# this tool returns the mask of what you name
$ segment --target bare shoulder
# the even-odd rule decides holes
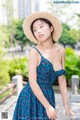
[[[31,46],[29,53],[30,55],[35,57],[38,56],[38,53],[36,49],[32,47]]]
[[[31,66],[31,69],[37,67],[38,61],[38,53],[36,49],[34,48],[30,48],[29,53],[29,69]]]
[[[61,54],[65,54],[65,48],[62,44],[58,44],[59,50]]]

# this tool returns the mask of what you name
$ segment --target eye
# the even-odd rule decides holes
[[[40,28],[44,27],[42,26],[41,24]]]
[[[33,32],[36,32],[36,29],[34,29]]]

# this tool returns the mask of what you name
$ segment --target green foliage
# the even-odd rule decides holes
[[[7,27],[8,26],[1,25],[3,26],[0,26],[1,31],[0,32],[0,41],[2,44],[3,42],[5,46],[6,44],[9,45],[9,35],[10,37],[9,31]]]
[[[5,62],[0,62],[0,89],[4,86],[10,82],[10,76],[9,75],[7,66]]]
[[[3,48],[4,47],[0,46],[0,89],[2,89],[2,87],[6,85],[8,82],[9,84],[10,79],[8,71],[8,67],[7,63],[3,58],[3,57],[5,53],[4,51],[3,53]]]
[[[67,24],[63,24],[63,31],[61,36],[60,41],[63,45],[69,45],[73,47],[75,47],[73,46],[77,43],[78,39],[78,31],[74,29],[70,29],[68,25]]]
[[[77,27],[78,28],[80,29],[79,25],[80,26],[80,14],[76,14],[74,11],[71,15],[67,14],[66,13],[65,9],[68,10],[72,8],[73,7],[69,4],[56,4],[56,1],[54,0],[53,1],[49,1],[47,2],[49,7],[48,11],[52,11],[50,12],[56,15],[60,18],[63,19],[61,18],[65,18],[65,23],[62,24],[62,27],[63,31],[60,39],[60,43],[62,43],[65,47],[67,45],[73,47],[73,49],[75,45],[80,37],[80,34],[77,33],[79,33],[78,30],[72,28],[74,27],[72,25],[70,29],[69,25],[72,21],[72,20],[76,18],[77,15],[79,18],[78,17],[79,20],[75,21],[77,20],[74,20]]]
[[[4,54],[2,49],[0,47],[0,89],[2,89],[5,85],[9,83],[12,77],[17,74],[22,74],[22,76],[27,78],[28,76],[28,61],[27,57],[19,58],[12,59],[8,61],[3,59]]]
[[[24,35],[23,28],[22,29],[23,20],[18,20],[20,21],[16,21],[14,22],[15,26],[15,32],[14,36],[17,41],[19,41],[20,46],[21,44],[22,52],[23,50],[23,46],[24,48],[25,44],[30,42],[28,38]]]
[[[8,26],[4,25],[0,26],[1,31],[0,32],[0,42],[1,40],[3,42],[4,40],[5,46],[6,47],[16,46],[15,45],[17,42],[21,47],[21,51],[23,51],[23,47],[28,43],[32,43],[30,41],[25,35],[23,31],[22,24],[23,24],[23,20],[20,20],[16,21],[12,21],[11,25],[12,23],[11,27],[9,24]]]
[[[65,63],[66,71],[66,77],[69,84],[71,83],[71,76],[74,75],[79,75],[80,77],[80,58],[74,54],[74,50],[70,48],[66,48],[66,59]]]
[[[9,48],[11,45],[12,47],[15,41],[14,35],[15,31],[15,25],[13,23],[12,27],[11,27],[4,25],[0,26],[1,31],[0,32],[0,41],[3,42],[4,42],[4,47],[5,47]]]
[[[9,71],[9,74],[12,79],[12,75],[13,76],[17,74],[22,74],[24,76],[28,77],[28,62],[27,64],[28,60],[25,56],[24,58],[16,58],[9,61],[9,69],[8,67]]]

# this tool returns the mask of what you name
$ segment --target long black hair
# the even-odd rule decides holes
[[[53,26],[51,22],[48,20],[44,18],[39,18],[37,19],[36,19],[32,22],[30,27],[31,29],[31,31],[34,37],[35,37],[33,30],[33,25],[35,21],[40,20],[48,24],[50,28],[52,26]],[[53,31],[51,34],[53,43],[57,43],[56,42],[53,37],[52,35]]]

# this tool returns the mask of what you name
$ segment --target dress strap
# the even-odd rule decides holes
[[[41,56],[42,56],[42,55],[39,50],[35,47],[31,47],[34,48],[35,48]]]

